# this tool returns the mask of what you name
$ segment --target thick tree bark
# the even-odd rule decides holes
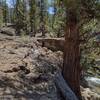
[[[79,42],[79,31],[77,27],[77,17],[75,12],[73,11],[75,10],[69,10],[69,12],[67,12],[68,21],[67,22],[66,31],[65,38],[64,53],[64,60],[63,69],[63,73],[62,71],[64,79],[66,80],[69,86],[77,96],[79,99],[80,100],[81,100],[80,85],[80,57]]]
[[[46,32],[45,25],[45,20],[44,16],[46,15],[44,15],[45,7],[44,9],[45,5],[44,0],[40,0],[40,29],[42,33],[42,37],[45,37]]]

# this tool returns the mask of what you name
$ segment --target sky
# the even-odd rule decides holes
[[[54,15],[55,14],[55,10],[53,6],[50,6],[47,10],[49,14]],[[48,3],[50,4],[55,0],[48,0]]]
[[[7,3],[10,7],[12,4],[12,0],[7,0]],[[50,3],[54,1],[55,0],[48,0],[48,3]]]
[[[7,3],[9,7],[12,7],[12,0],[7,0]]]
[[[49,14],[54,15],[55,14],[55,10],[54,7],[49,7],[47,11],[48,11]]]

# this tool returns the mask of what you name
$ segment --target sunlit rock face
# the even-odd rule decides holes
[[[91,85],[98,86],[99,88],[100,84],[100,79],[98,78],[93,77],[89,77],[85,79],[89,82],[90,82],[90,85],[93,84]]]
[[[91,89],[87,88],[85,88],[81,87],[82,99],[83,100],[100,100],[100,95],[95,92],[91,91]]]
[[[89,86],[93,89],[100,94],[100,79],[99,78],[91,77],[87,77],[86,79],[88,83]]]

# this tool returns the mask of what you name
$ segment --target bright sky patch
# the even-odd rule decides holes
[[[47,11],[49,12],[47,13],[54,15],[55,13],[55,8],[53,7],[49,7]]]

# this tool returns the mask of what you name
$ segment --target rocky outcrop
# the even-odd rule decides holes
[[[96,93],[91,91],[89,88],[85,88],[81,87],[81,91],[83,100],[100,100],[100,95]]]
[[[0,33],[3,34],[9,35],[10,36],[14,36],[15,35],[15,31],[14,28],[8,27],[4,27],[0,29]]]
[[[60,100],[60,98],[58,98],[57,93],[55,86],[53,82],[53,77],[56,70],[59,69],[60,66],[62,62],[62,53],[60,52],[53,52],[50,50],[44,47],[43,49],[39,44],[34,38],[26,37],[22,38],[16,37],[11,37],[3,35],[1,35],[0,38],[0,98],[5,98],[3,99],[7,100],[8,97],[11,100],[18,100],[22,99],[27,100]]]

